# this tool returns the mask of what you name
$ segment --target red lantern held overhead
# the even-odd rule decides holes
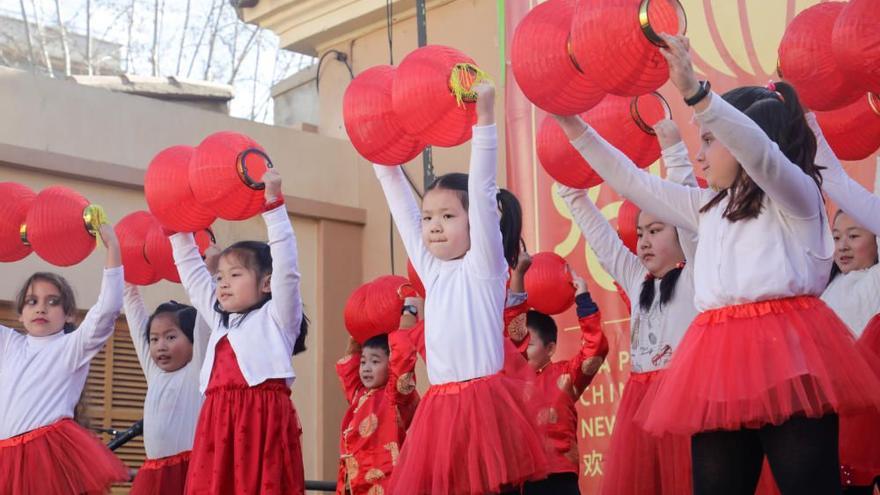
[[[398,276],[389,275],[380,277],[357,288],[349,298],[344,309],[344,316],[346,328],[355,340],[362,343],[373,337],[398,330],[404,299],[415,293],[406,278]]]
[[[397,165],[405,163],[419,155],[425,147],[424,143],[404,131],[392,109],[391,94],[392,83],[396,69],[389,65],[381,65],[365,70],[350,82],[343,99],[343,114],[346,131],[352,144],[361,156],[373,163],[385,165]]]
[[[0,262],[13,262],[23,259],[32,251],[31,247],[23,242],[21,236],[21,227],[25,222],[28,211],[36,196],[31,189],[21,184],[12,182],[0,182]]]
[[[827,112],[816,112],[816,118],[828,143],[838,158],[842,160],[855,161],[864,159],[870,156],[880,148],[880,98],[870,93],[845,107]]]
[[[560,256],[552,252],[541,252],[532,256],[532,263],[524,278],[524,284],[528,297],[528,304],[536,310],[544,314],[553,315],[564,312],[574,304],[575,296],[575,289],[570,269],[566,261]]]
[[[637,245],[638,241],[637,230],[637,225],[640,209],[635,204],[628,200],[623,200],[619,208],[617,219],[617,229],[618,235],[625,246],[636,255],[637,252]]]
[[[511,67],[517,83],[527,98],[538,107],[550,113],[561,115],[572,115],[579,114],[593,107],[604,97],[605,93],[576,63],[571,53],[570,33],[571,21],[575,8],[575,0],[549,0],[534,7],[517,26],[511,46]]]
[[[176,265],[173,258],[173,252],[170,240],[157,222],[156,225],[147,232],[145,240],[145,256],[148,262],[154,269],[159,277],[168,281],[180,284],[181,280]],[[204,256],[205,251],[214,240],[212,231],[209,229],[204,229],[193,233],[200,254]]]
[[[97,245],[97,237],[101,224],[106,222],[106,215],[99,205],[90,205],[88,201],[74,190],[61,186],[52,186],[41,191],[36,197],[31,205],[26,218],[25,237],[34,250],[42,259],[56,266],[70,266],[78,263],[87,258]]]
[[[582,118],[613,146],[625,154],[638,166],[643,168],[650,165],[660,158],[661,152],[653,127],[658,121],[671,116],[668,104],[658,93],[632,98],[628,98],[611,95],[606,96],[596,107],[583,114]],[[558,124],[550,115],[541,122],[536,140],[536,152],[543,167],[554,180],[567,186],[582,189],[595,186],[603,181],[580,154],[572,145]]]
[[[265,203],[264,194],[265,184],[260,181],[268,168],[272,168],[272,163],[262,147],[248,136],[233,132],[219,132],[206,137],[198,146],[193,154],[189,169],[189,182],[195,197],[204,207],[221,218],[228,220],[245,220],[261,212]]]
[[[397,68],[392,85],[392,107],[403,129],[409,134],[430,145],[449,147],[460,145],[471,138],[471,128],[476,122],[475,93],[470,88],[487,77],[476,65],[473,59],[456,49],[439,45],[427,45],[413,51],[404,58]]]
[[[842,70],[832,50],[832,33],[836,21],[846,4],[842,2],[823,2],[815,5],[800,12],[787,27],[778,49],[779,67],[786,80],[794,86],[802,102],[810,109],[824,111],[840,108],[853,102],[865,93],[857,81]]]
[[[158,282],[161,278],[154,267],[148,260],[146,254],[146,240],[149,233],[154,230],[161,231],[161,227],[153,215],[145,211],[136,211],[125,216],[115,226],[116,234],[119,240],[125,280],[131,284],[145,286]]]
[[[880,95],[880,26],[880,11],[876,0],[849,0],[838,16],[832,32],[832,51],[840,67],[864,90]]]
[[[611,94],[622,96],[636,96],[654,91],[664,84],[668,78],[668,66],[659,49],[664,43],[657,33],[684,33],[686,29],[686,17],[679,0],[582,0],[577,3],[571,27],[571,48],[579,67],[605,91]]]
[[[146,172],[144,187],[146,200],[152,213],[165,228],[177,232],[195,232],[209,227],[217,217],[197,201],[190,186],[189,179],[189,165],[195,149],[189,146],[172,146],[161,151],[151,161]]]

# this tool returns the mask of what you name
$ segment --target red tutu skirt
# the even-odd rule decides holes
[[[98,494],[108,492],[112,483],[128,481],[129,477],[128,469],[97,437],[70,419],[62,419],[50,425],[4,440],[0,440],[0,479],[2,483],[2,493],[12,495],[80,494]]]
[[[224,337],[217,345],[214,367],[198,421],[186,487],[186,494],[247,494],[251,495],[304,494],[304,474],[300,439],[301,429],[298,417],[290,398],[290,390],[283,379],[271,379],[253,387],[248,386],[241,373],[228,340]]]
[[[669,435],[655,437],[642,430],[633,420],[635,413],[645,402],[649,388],[655,385],[661,372],[631,373],[626,383],[616,417],[602,483],[602,493],[610,495],[636,495],[653,494],[674,495],[692,493],[692,482],[690,437]]]
[[[191,455],[190,450],[174,455],[156,459],[147,459],[137,473],[130,492],[131,495],[180,495],[184,493],[188,468]]]
[[[662,400],[651,401],[637,412],[636,420],[653,434],[671,433],[689,435],[701,431],[755,428],[768,424],[781,424],[794,415],[820,417],[833,412],[844,415],[880,409],[880,381],[855,348],[853,337],[845,325],[824,302],[815,297],[801,296],[726,307],[701,313],[695,318],[655,390]]]
[[[841,479],[844,486],[870,486],[875,478],[880,475],[880,411],[870,411],[862,414],[842,415],[840,419],[840,445]],[[856,348],[872,369],[877,377],[880,377],[880,316],[876,316],[868,324],[856,344]]]
[[[524,397],[526,384],[503,373],[493,375],[464,382],[454,382],[430,387],[421,401],[409,430],[398,463],[392,474],[391,493],[412,495],[427,494],[479,494],[496,493],[519,486],[526,481],[542,479],[548,475],[548,467],[543,440]]]

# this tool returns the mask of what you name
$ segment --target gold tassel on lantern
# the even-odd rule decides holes
[[[491,81],[488,74],[475,65],[468,63],[458,63],[453,66],[450,77],[449,86],[459,106],[463,106],[463,102],[474,102],[477,98],[477,94],[472,88],[483,81]]]

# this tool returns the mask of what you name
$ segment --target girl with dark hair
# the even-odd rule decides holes
[[[686,333],[656,390],[663,399],[636,413],[650,432],[692,435],[694,493],[730,494],[754,493],[765,453],[781,493],[839,493],[838,415],[880,407],[880,381],[855,350],[852,337],[843,322],[818,298],[828,281],[834,245],[820,189],[819,169],[815,163],[816,144],[793,88],[778,82],[773,90],[747,87],[720,98],[694,76],[687,37],[662,35],[666,48],[660,49],[669,64],[671,81],[695,110],[703,144],[697,158],[714,192],[670,183],[642,171],[577,117],[561,117],[562,126],[574,145],[608,184],[643,208],[676,226],[698,231],[699,241],[694,260],[695,306],[700,312]]]
[[[432,384],[422,400],[411,425],[391,482],[392,492],[404,494],[457,493],[495,493],[516,488],[527,480],[545,478],[548,467],[541,436],[523,396],[523,384],[502,372],[505,354],[503,315],[509,266],[517,263],[520,238],[500,231],[519,228],[516,221],[506,222],[507,197],[496,188],[497,138],[494,115],[494,87],[484,82],[473,88],[477,96],[477,124],[473,129],[470,175],[443,175],[429,187],[419,208],[400,167],[374,166],[410,260],[427,292],[424,318],[428,376]]]
[[[91,361],[113,334],[117,317],[122,306],[123,276],[119,244],[112,226],[105,224],[100,227],[100,237],[107,251],[99,297],[79,326],[72,331],[76,308],[71,287],[63,277],[48,273],[36,273],[25,282],[17,299],[17,310],[26,335],[0,325],[0,476],[4,493],[31,495],[70,493],[104,493],[114,483],[128,481],[128,469],[96,436],[74,422],[75,409],[85,385]]]
[[[617,413],[602,485],[602,493],[618,495],[665,494],[691,493],[690,446],[688,436],[666,435],[660,438],[647,434],[633,421],[639,407],[649,407],[653,397],[647,392],[656,382],[676,352],[680,341],[697,312],[694,307],[693,262],[696,240],[693,232],[677,229],[647,212],[641,212],[637,217],[637,252],[633,253],[626,247],[585,191],[561,187],[558,194],[566,201],[574,219],[602,266],[624,291],[629,299],[638,303],[631,308],[630,329],[631,369]],[[655,130],[661,142],[663,160],[667,170],[667,181],[692,186],[697,185],[684,143],[673,121],[662,121]]]
[[[304,479],[299,420],[290,398],[290,385],[295,377],[291,361],[307,323],[303,315],[296,240],[282,196],[280,174],[270,169],[264,175],[266,207],[263,218],[267,226],[269,242],[244,241],[231,245],[220,254],[216,275],[212,277],[199,253],[191,233],[178,233],[171,237],[174,257],[183,285],[198,313],[211,322],[212,330],[200,375],[200,390],[206,396],[198,421],[185,492],[192,494],[283,493],[304,493]]]
[[[836,213],[832,225],[835,244],[834,264],[830,283],[821,297],[847,325],[857,339],[856,345],[862,356],[866,358],[876,374],[880,376],[880,275],[878,260],[878,235],[880,231],[880,199],[849,177],[825,139],[813,113],[807,113],[807,120],[816,137],[817,145],[816,163],[823,167],[823,188],[841,210]],[[841,481],[847,495],[872,494],[880,473],[880,412],[841,417],[840,432]]]
[[[147,391],[144,403],[144,445],[147,459],[138,471],[130,493],[137,495],[166,495],[183,494],[199,412],[203,401],[199,388],[199,376],[210,334],[210,328],[193,307],[172,301],[160,304],[151,315],[147,311],[137,286],[126,284],[124,300],[124,307],[131,337],[140,364],[147,382]]]

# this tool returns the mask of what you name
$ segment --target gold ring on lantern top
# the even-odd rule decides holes
[[[579,73],[584,74],[584,72],[577,61],[573,53],[572,46],[571,33],[569,30],[568,36],[566,40],[566,50],[569,58],[574,67]]]
[[[665,47],[666,44],[654,29],[650,22],[649,9],[652,0],[641,0],[639,7],[638,15],[640,27],[645,37],[653,44],[659,47]],[[687,30],[687,17],[684,9],[679,0],[663,0],[672,3],[676,11],[678,22],[679,30],[677,34],[682,35],[686,34]]]
[[[872,110],[876,115],[880,116],[880,98],[876,94],[872,92],[868,92],[867,95],[869,105]]]
[[[254,154],[258,155],[264,159],[267,169],[275,168],[268,155],[262,150],[255,148],[248,148],[241,152],[237,157],[236,166],[239,177],[245,185],[254,190],[261,190],[265,189],[265,183],[255,180],[249,175],[246,163],[247,155]]]
[[[631,100],[630,107],[630,114],[635,124],[645,133],[651,135],[657,135],[653,129],[641,116],[638,109],[638,100],[643,96],[652,96],[658,99],[663,107],[665,119],[671,119],[672,117],[671,108],[667,100],[659,93],[655,91],[644,95],[635,97]]]
[[[92,236],[99,242],[99,233],[101,226],[109,223],[105,210],[100,205],[94,204],[89,204],[83,211],[82,216],[86,230]]]

